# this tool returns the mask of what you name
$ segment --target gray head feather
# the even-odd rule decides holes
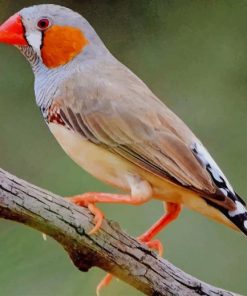
[[[22,9],[19,13],[23,23],[27,40],[29,41],[30,36],[35,39],[37,39],[37,43],[34,45],[18,47],[23,54],[30,63],[35,75],[35,89],[36,101],[43,113],[46,112],[59,85],[67,76],[81,68],[86,67],[95,60],[99,61],[101,59],[112,59],[111,55],[95,31],[85,18],[68,8],[57,5],[48,4],[46,5],[37,5]],[[89,44],[73,59],[68,63],[55,68],[50,69],[43,65],[40,47],[41,47],[42,34],[38,28],[36,23],[42,18],[47,18],[55,25],[76,27],[81,30],[89,42]]]

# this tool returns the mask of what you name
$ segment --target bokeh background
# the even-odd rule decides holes
[[[94,27],[112,53],[144,80],[158,96],[164,100],[193,130],[205,144],[231,181],[240,195],[247,199],[246,177],[247,173],[247,27],[247,1],[234,0],[230,1],[214,0],[188,1],[164,0],[122,1],[90,0],[73,1],[54,1],[52,2],[70,7],[85,16]],[[12,47],[0,45],[0,161],[1,167],[40,186],[62,195],[71,195],[87,191],[108,191],[112,190],[84,172],[65,155],[47,129],[35,104],[33,89],[33,77],[30,67],[18,51]],[[95,295],[95,286],[104,274],[101,270],[93,269],[87,273],[81,273],[73,266],[63,249],[54,240],[43,241],[41,234],[36,231],[15,223],[0,220],[0,295],[11,296],[70,296]],[[239,234],[185,209],[180,218],[158,236],[165,245],[165,257],[183,270],[212,284],[247,295],[247,242],[245,237]],[[114,205],[101,205],[108,218],[118,221],[127,232],[135,236],[147,229],[162,213],[162,203],[154,201],[143,206],[137,207]],[[0,0],[0,20],[3,21],[22,7],[42,3],[44,1],[16,1]],[[122,282],[115,281],[110,287],[102,292],[102,296],[117,295],[142,295]]]

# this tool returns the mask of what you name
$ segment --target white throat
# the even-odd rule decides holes
[[[41,57],[41,53],[40,50],[42,42],[42,33],[40,31],[36,31],[34,32],[28,33],[27,31],[26,36],[26,38],[30,46],[32,46],[32,47],[39,57]]]

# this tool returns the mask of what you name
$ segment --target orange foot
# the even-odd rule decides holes
[[[145,243],[149,248],[154,249],[157,251],[160,256],[162,256],[163,252],[163,247],[162,243],[158,240],[152,240],[160,231],[170,223],[176,219],[181,211],[181,206],[178,204],[172,203],[168,203],[167,202],[166,207],[167,212],[150,228],[143,234],[137,238],[140,242]],[[107,273],[105,277],[101,280],[96,289],[96,292],[97,296],[99,296],[102,289],[103,288],[110,284],[110,283],[113,278],[113,276],[109,273]]]
[[[145,199],[141,200],[140,199],[140,198],[128,195],[115,194],[95,192],[90,192],[79,195],[78,195],[71,197],[65,198],[69,201],[75,204],[82,206],[88,207],[88,208],[92,213],[95,217],[94,219],[95,225],[93,229],[88,233],[90,234],[94,234],[100,227],[102,223],[104,216],[103,212],[95,206],[95,203],[111,203],[130,204],[137,205],[145,201]]]
[[[137,238],[140,242],[146,244],[146,246],[157,251],[160,257],[163,253],[163,247],[162,243],[158,240],[148,241],[142,241],[146,239],[142,235]],[[107,273],[103,279],[100,282],[97,286],[96,291],[96,295],[99,296],[102,289],[110,284],[113,278],[113,275],[109,273]]]
[[[88,208],[90,212],[94,215],[94,220],[95,226],[90,230],[88,234],[91,235],[97,232],[99,228],[100,228],[104,218],[104,214],[100,209],[95,206],[95,204],[89,201],[85,198],[84,199],[84,195],[80,195],[72,197],[67,197],[66,199],[71,202],[75,204],[80,206],[84,206]]]
[[[95,224],[94,228],[88,234],[94,234],[100,227],[102,223],[104,216],[103,212],[96,207],[95,203],[99,202],[108,203],[120,203],[137,205],[140,204],[140,199],[127,195],[112,194],[104,193],[98,193],[92,192],[67,198],[69,201],[81,206],[86,206],[95,216],[94,220]],[[138,237],[139,241],[144,243],[150,248],[157,250],[160,256],[162,256],[163,250],[163,246],[159,240],[153,240],[154,236],[155,236],[165,227],[171,222],[177,218],[181,210],[181,206],[179,204],[171,203],[166,204],[167,213],[162,216],[151,228],[142,235]],[[96,292],[98,296],[101,289],[106,286],[110,283],[113,277],[111,274],[107,274],[97,287]]]

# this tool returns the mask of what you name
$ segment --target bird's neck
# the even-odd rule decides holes
[[[30,64],[32,68],[35,77],[35,81],[34,88],[35,92],[36,102],[46,120],[48,112],[54,98],[56,97],[57,91],[64,80],[69,77],[75,72],[78,72],[84,68],[87,69],[95,66],[95,64],[98,64],[105,60],[115,60],[107,50],[106,48],[102,46],[102,51],[95,52],[92,47],[90,51],[89,46],[85,49],[84,53],[77,56],[73,60],[66,64],[59,67],[50,69],[45,66],[41,58],[31,47],[23,46],[18,46],[18,48],[21,52],[26,58]]]
[[[20,51],[23,54],[30,64],[34,73],[38,71],[38,70],[41,66],[41,62],[40,57],[36,54],[32,48],[33,47],[27,46],[17,46],[17,47]]]
[[[23,46],[18,46],[18,48],[28,61],[32,68],[35,77],[35,81],[34,88],[35,92],[36,102],[41,111],[45,119],[47,116],[48,110],[51,104],[57,89],[58,81],[58,71],[54,70],[51,71],[44,66],[41,59],[35,51],[31,47]]]
[[[53,70],[54,71],[49,71],[45,68],[40,68],[36,74],[35,72],[35,80],[34,87],[35,93],[36,103],[40,109],[45,120],[46,119],[47,119],[49,109],[53,101],[57,94],[58,89],[63,77],[59,73],[59,71]]]

